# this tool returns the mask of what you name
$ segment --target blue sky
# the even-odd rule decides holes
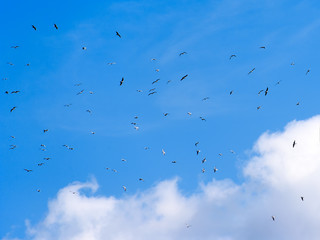
[[[262,133],[282,131],[288,122],[307,119],[319,114],[317,107],[319,101],[318,60],[317,45],[320,39],[319,29],[320,25],[319,13],[320,5],[317,1],[231,1],[152,1],[66,1],[46,2],[40,1],[3,3],[0,13],[2,33],[0,62],[1,102],[0,114],[1,128],[0,140],[1,156],[1,191],[0,204],[1,218],[6,220],[0,227],[1,238],[37,239],[26,233],[25,219],[34,224],[43,220],[48,212],[48,202],[56,198],[58,191],[75,181],[84,182],[96,181],[99,186],[97,196],[114,197],[120,199],[146,192],[164,182],[178,178],[179,191],[187,197],[201,191],[200,185],[228,179],[239,186],[247,181],[243,169],[251,159],[253,146]],[[268,96],[257,93],[268,88]],[[151,88],[156,88],[154,95],[147,96]],[[135,130],[131,122],[136,122],[140,130]],[[69,151],[63,144],[75,148]],[[34,170],[27,174],[24,168]],[[41,144],[45,145],[45,151],[41,151]],[[214,165],[219,171],[213,174]],[[16,145],[15,149],[10,150],[10,145]],[[127,192],[123,192],[123,185],[127,187]],[[14,94],[9,93],[16,90],[21,92]],[[115,173],[105,168],[116,169]],[[117,30],[122,37],[115,36]],[[52,25],[57,23],[58,31]],[[120,86],[122,76],[125,82]],[[188,53],[179,57],[180,52]],[[204,158],[208,160],[204,163],[200,162]],[[228,59],[234,53],[236,57]],[[198,156],[195,150],[201,150]]]

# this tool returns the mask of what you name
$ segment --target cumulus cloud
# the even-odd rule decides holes
[[[196,239],[209,240],[246,240],[251,239],[268,240],[299,239],[318,240],[320,235],[320,190],[320,141],[319,137],[320,115],[304,121],[293,121],[286,126],[283,131],[271,133],[264,133],[257,141],[251,151],[251,156],[243,168],[244,182],[239,185],[230,180],[213,180],[206,184],[200,183],[200,191],[188,196],[183,195],[178,187],[178,180],[174,179],[161,182],[154,187],[138,194],[117,198],[110,196],[99,196],[94,193],[99,185],[94,181],[83,183],[74,183],[60,190],[56,198],[49,202],[48,212],[44,220],[34,225],[28,225],[27,237],[36,240],[138,240],[163,240],[192,240]],[[91,194],[86,194],[86,189],[92,190]],[[297,143],[293,149],[293,140]],[[304,195],[304,202],[299,198]],[[275,221],[270,217],[275,215]]]

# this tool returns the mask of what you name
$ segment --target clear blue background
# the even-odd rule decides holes
[[[25,219],[35,223],[45,216],[48,200],[53,199],[59,189],[74,181],[85,181],[95,176],[100,186],[98,194],[117,197],[142,191],[165,179],[180,177],[180,185],[186,195],[196,191],[199,182],[208,182],[213,178],[222,179],[229,178],[238,183],[242,181],[241,169],[255,140],[264,132],[280,130],[288,122],[294,119],[304,119],[319,113],[319,71],[318,50],[320,21],[319,17],[320,3],[316,1],[252,1],[248,0],[200,1],[81,1],[6,1],[1,4],[0,13],[1,36],[0,45],[0,122],[1,126],[0,143],[0,211],[1,215],[0,236],[5,236],[8,232],[17,237],[24,237]],[[268,87],[270,92],[266,96],[257,92]],[[148,91],[155,86],[157,93],[148,97]],[[117,173],[106,171],[106,167],[117,169]],[[4,94],[15,90],[22,91],[16,94]],[[138,131],[133,128],[132,122],[137,122]],[[41,151],[41,144],[46,144],[46,151]],[[66,149],[63,144],[73,147],[73,151]],[[17,145],[16,149],[9,150],[11,144]],[[214,165],[220,170],[213,174]],[[127,192],[123,192],[122,185],[127,186]],[[28,174],[23,168],[34,170]],[[119,86],[122,76],[126,80]],[[162,148],[167,153],[164,157],[161,152]],[[205,156],[208,162],[200,163]],[[116,30],[123,38],[116,37]],[[179,81],[187,73],[187,79]],[[237,55],[229,61],[231,54]],[[18,107],[10,113],[12,106]],[[202,151],[196,156],[197,148]],[[58,31],[52,25],[57,23]],[[44,157],[53,158],[47,162]],[[178,55],[186,50],[186,55]],[[36,166],[43,161],[44,166]],[[203,166],[207,172],[201,173]],[[32,29],[31,25],[35,25],[37,30]],[[199,140],[198,147],[193,146]],[[247,75],[254,68],[254,73]],[[159,77],[159,82],[152,84]],[[165,118],[163,113],[170,113]],[[50,129],[44,134],[43,129]],[[15,49],[10,46],[21,46]],[[77,95],[83,89],[83,94]],[[63,106],[71,103],[70,107]]]

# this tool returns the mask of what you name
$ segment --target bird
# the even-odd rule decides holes
[[[156,72],[159,72],[161,70],[159,69],[155,69]]]
[[[37,164],[39,166],[41,166],[45,164],[42,162]]]
[[[5,91],[5,94],[9,94],[9,92],[7,91]]]
[[[143,178],[139,178],[139,181],[144,181],[144,179]]]
[[[172,161],[171,163],[176,163],[176,161]]]
[[[218,170],[215,166],[213,170],[214,172],[215,174]]]
[[[206,162],[206,158],[205,157],[202,161],[202,163],[205,163]]]
[[[234,57],[237,57],[235,56],[237,55],[233,54],[229,57],[229,61],[230,60]]]
[[[306,76],[310,71],[310,69],[309,68],[306,72]]]
[[[229,94],[230,95],[232,95],[233,94],[233,90],[231,90]]]
[[[11,66],[15,65],[14,64],[10,62],[7,62],[7,64],[9,64]]]
[[[297,102],[296,105],[299,106],[300,104],[300,102]]]
[[[260,94],[261,93],[265,90],[263,89],[259,91],[258,94],[259,96]]]
[[[33,170],[29,169],[23,169],[27,172],[31,172]]]
[[[88,110],[85,111],[89,113],[90,113],[91,115],[92,111],[88,109]]]
[[[151,149],[148,147],[144,147],[144,151],[145,150]]]
[[[205,101],[209,99],[209,97],[206,97],[201,100],[204,101]]]
[[[73,104],[65,104],[64,107],[69,107]]]
[[[196,142],[195,144],[196,148],[197,146],[199,143],[200,142]]]
[[[125,159],[121,159],[122,162],[127,162],[127,160]]]
[[[120,82],[120,87],[122,85],[124,81],[124,77],[123,76]]]
[[[12,108],[11,108],[10,112],[14,111],[17,107],[15,106]]]
[[[187,113],[190,117],[192,114],[191,112],[187,112]]]
[[[167,83],[168,84],[172,81],[170,80],[168,80]]]
[[[15,145],[10,145],[10,149],[14,149],[18,146]]]
[[[149,92],[153,91],[157,88],[153,88],[149,90]]]
[[[121,34],[120,36],[119,32],[116,31],[116,35],[120,38],[121,38]]]
[[[163,148],[162,150],[162,154],[165,155],[166,153]]]
[[[139,127],[135,126],[134,127],[135,130],[139,130]]]
[[[112,62],[108,63],[108,65],[113,65],[117,63],[115,62]]]
[[[184,75],[180,80],[181,81],[185,79],[188,75],[188,74]]]
[[[117,173],[117,170],[116,169],[112,169],[113,172]]]
[[[136,90],[136,91],[141,93],[142,92],[144,91],[140,90]]]
[[[275,85],[279,85],[281,81],[282,80],[278,81],[277,82]]]
[[[197,156],[200,152],[200,150],[196,150],[196,151]]]
[[[19,46],[12,46],[10,47],[15,49],[19,48]]]
[[[223,154],[221,153],[217,154],[221,157]]]
[[[89,94],[94,94],[94,92],[93,91],[89,91]]]
[[[91,134],[95,134],[95,132],[91,131],[90,132]]]
[[[14,90],[16,91],[11,91],[11,94],[15,94],[21,92],[19,91]]]
[[[152,82],[152,84],[156,83],[161,79],[156,79],[156,80]]]
[[[134,116],[134,119],[138,119],[138,116]]]
[[[199,118],[203,121],[206,121],[206,119],[202,117]]]
[[[163,113],[164,116],[166,116],[170,113]]]
[[[59,30],[58,29],[58,27],[55,23],[54,25],[55,29]]]
[[[266,47],[264,46],[259,47],[262,49],[266,49]]]
[[[182,52],[178,55],[181,56],[185,54],[187,54],[187,52]]]
[[[132,125],[136,125],[138,123],[135,122],[131,122]]]
[[[256,69],[254,67],[252,70],[247,73],[250,74]]]
[[[158,93],[155,91],[150,93],[147,95],[149,96],[153,94]]]
[[[87,50],[87,47],[83,46],[82,49],[83,50]]]
[[[273,221],[275,221],[275,216],[271,216]]]
[[[302,201],[304,201],[304,197],[302,196],[300,197]]]
[[[35,190],[38,192],[40,192],[40,189]]]
[[[78,95],[82,94],[84,91],[84,89],[79,92],[76,94]]]
[[[268,93],[268,86],[265,91],[265,97]]]
[[[187,225],[186,223],[186,227],[189,228],[192,226],[188,224]]]
[[[32,27],[36,32],[37,28],[33,25],[32,26]]]
[[[44,133],[48,132],[48,129],[44,129],[43,131]]]
[[[122,187],[124,191],[128,191],[127,190],[126,186],[123,185]]]
[[[50,157],[46,157],[42,159],[49,161],[48,160],[52,159]]]
[[[202,170],[202,173],[205,173],[205,168],[202,168],[201,172]]]
[[[231,153],[234,154],[235,154],[234,150],[230,150]]]
[[[45,148],[47,147],[43,144],[40,144],[41,147]]]
[[[15,139],[15,136],[9,136],[14,139]]]
[[[292,61],[290,65],[293,66],[296,64],[293,62]]]
[[[30,66],[30,63],[27,63],[26,66]]]
[[[78,83],[74,84],[74,86],[79,86],[83,84],[81,83]]]
[[[156,59],[157,58],[152,58],[151,61],[155,61]]]
[[[296,143],[295,139],[292,146],[294,147],[292,148],[294,148],[296,144]]]
[[[261,106],[259,106],[258,105],[257,110],[261,109]]]

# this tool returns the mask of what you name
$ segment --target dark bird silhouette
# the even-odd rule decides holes
[[[48,132],[48,129],[44,129],[43,131],[44,133]]]
[[[123,76],[120,82],[120,86],[123,84],[124,80]]]
[[[213,170],[214,172],[215,174],[218,170],[215,166]]]
[[[42,162],[37,164],[39,166],[41,166],[45,164]]]
[[[205,163],[206,162],[206,158],[205,157],[202,161],[202,163]]]
[[[232,95],[233,94],[233,90],[231,90],[229,94]]]
[[[265,91],[265,97],[268,93],[268,86]]]
[[[10,145],[10,148],[11,150],[16,148],[18,146],[14,145]]]
[[[27,172],[31,172],[33,170],[27,169],[23,169]]]
[[[38,30],[37,29],[33,24],[32,27],[34,30]]]
[[[261,92],[262,93],[264,90],[263,89],[259,91],[258,94],[259,96]]]
[[[271,216],[273,221],[275,221],[275,216]]]
[[[181,56],[185,54],[187,54],[187,52],[182,52],[178,55]]]
[[[153,88],[149,90],[149,92],[153,91],[157,88]]]
[[[156,80],[152,82],[152,84],[156,83],[161,79],[156,79]]]
[[[300,197],[302,201],[304,201],[304,197],[302,196]]]
[[[11,94],[15,94],[21,92],[19,91],[11,91]]]
[[[203,121],[206,121],[206,119],[202,117],[199,118]]]
[[[204,101],[205,101],[209,99],[209,97],[206,97],[201,100]]]
[[[172,161],[171,163],[176,163],[176,161]]]
[[[15,49],[19,48],[19,46],[12,46],[10,47]]]
[[[119,32],[116,31],[116,35],[120,38],[121,38],[121,34],[120,36]]]
[[[294,147],[292,148],[294,148],[296,144],[296,143],[295,139],[292,146]]]
[[[164,116],[166,116],[170,113],[163,113]]]
[[[233,56],[232,54],[229,58],[230,61],[233,57],[235,57],[237,56],[233,54]]]
[[[247,73],[250,74],[256,69],[254,67],[252,70]]]
[[[195,145],[196,146],[200,143],[198,142],[196,142]]]
[[[181,81],[185,79],[188,75],[188,74],[184,75],[180,80]]]
[[[5,94],[9,94],[9,92],[7,91],[5,91]]]
[[[262,49],[266,49],[266,47],[264,46],[259,47]]]
[[[84,91],[84,89],[79,92],[76,94],[78,95],[82,94]]]
[[[55,23],[54,25],[55,29],[59,30],[58,29],[58,27]]]
[[[310,69],[308,69],[306,73],[306,76],[310,71]]]
[[[258,105],[257,110],[261,109],[261,106],[259,106]]]
[[[151,92],[147,95],[149,96],[158,92],[155,91],[153,92]]]
[[[200,152],[200,150],[196,150],[196,151],[197,156]]]
[[[12,107],[14,108],[11,108],[10,112],[14,111],[16,108],[16,106]]]
[[[143,178],[139,178],[139,181],[144,181],[144,179]]]

